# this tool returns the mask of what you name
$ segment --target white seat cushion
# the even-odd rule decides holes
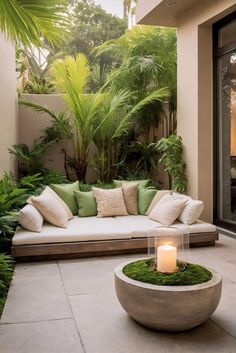
[[[163,227],[163,225],[153,220],[151,220],[146,216],[139,215],[137,216],[130,215],[123,217],[115,217],[125,228],[128,232],[129,230],[133,238],[140,237],[144,237],[148,235],[148,233],[157,227]],[[197,222],[191,225],[186,225],[178,221],[174,222],[171,227],[175,227],[182,230],[185,233],[189,233],[191,234],[196,233],[200,233],[215,232],[217,228],[213,225],[199,220]]]
[[[68,226],[66,229],[57,227],[47,223],[43,225],[41,233],[39,233],[28,231],[20,227],[18,227],[12,241],[13,245],[45,244],[46,243],[74,242],[83,241],[109,240],[116,239],[123,239],[130,238],[130,234],[128,230],[120,223],[113,217],[106,218],[88,217],[75,217],[68,222]]]
[[[161,224],[155,221],[151,220],[146,216],[140,215],[128,215],[130,216],[109,217],[105,218],[89,217],[82,217],[84,218],[75,217],[69,221],[68,228],[61,228],[45,223],[43,226],[41,233],[28,231],[20,227],[18,227],[13,238],[13,245],[21,245],[40,244],[53,243],[68,242],[89,241],[104,240],[125,239],[146,237],[149,231],[161,226]],[[217,229],[214,225],[200,221],[195,222],[197,223],[187,226],[179,222],[175,222],[172,226],[182,229],[187,232],[194,233],[202,233],[213,232]]]

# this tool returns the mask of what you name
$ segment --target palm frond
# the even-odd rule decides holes
[[[42,37],[46,38],[52,45],[58,45],[65,37],[66,27],[68,26],[67,1],[63,0],[9,0],[0,1],[0,28],[2,32],[6,34],[6,36],[17,44],[21,43],[27,46],[32,44],[38,47],[42,45]]]

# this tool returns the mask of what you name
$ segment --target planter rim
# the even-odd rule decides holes
[[[133,262],[135,262],[141,260],[145,260],[145,258],[136,258],[138,259],[134,259],[126,261],[122,263],[116,267],[114,272],[117,277],[121,280],[133,286],[139,287],[145,289],[156,291],[156,290],[165,292],[187,292],[199,290],[206,288],[211,287],[217,284],[222,281],[222,277],[219,273],[212,269],[205,266],[203,266],[211,272],[213,276],[212,277],[209,281],[197,284],[191,285],[180,285],[176,286],[164,285],[159,285],[151,284],[131,279],[123,273],[123,267]]]

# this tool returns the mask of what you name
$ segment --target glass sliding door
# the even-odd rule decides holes
[[[215,219],[216,223],[227,226],[236,231],[236,12],[229,17],[215,25],[215,32],[214,55],[215,59],[216,107],[216,162],[215,177],[216,181],[215,196],[216,206]]]

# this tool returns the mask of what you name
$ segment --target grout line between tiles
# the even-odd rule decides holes
[[[60,275],[63,286],[65,293],[70,309],[72,316],[72,318],[74,322],[79,339],[84,352],[85,353],[86,353],[86,350],[85,345],[82,339],[82,337],[80,333],[78,325],[74,317],[72,307],[70,302],[69,297],[67,294],[63,278],[60,267],[59,263],[57,260],[57,265]]]

